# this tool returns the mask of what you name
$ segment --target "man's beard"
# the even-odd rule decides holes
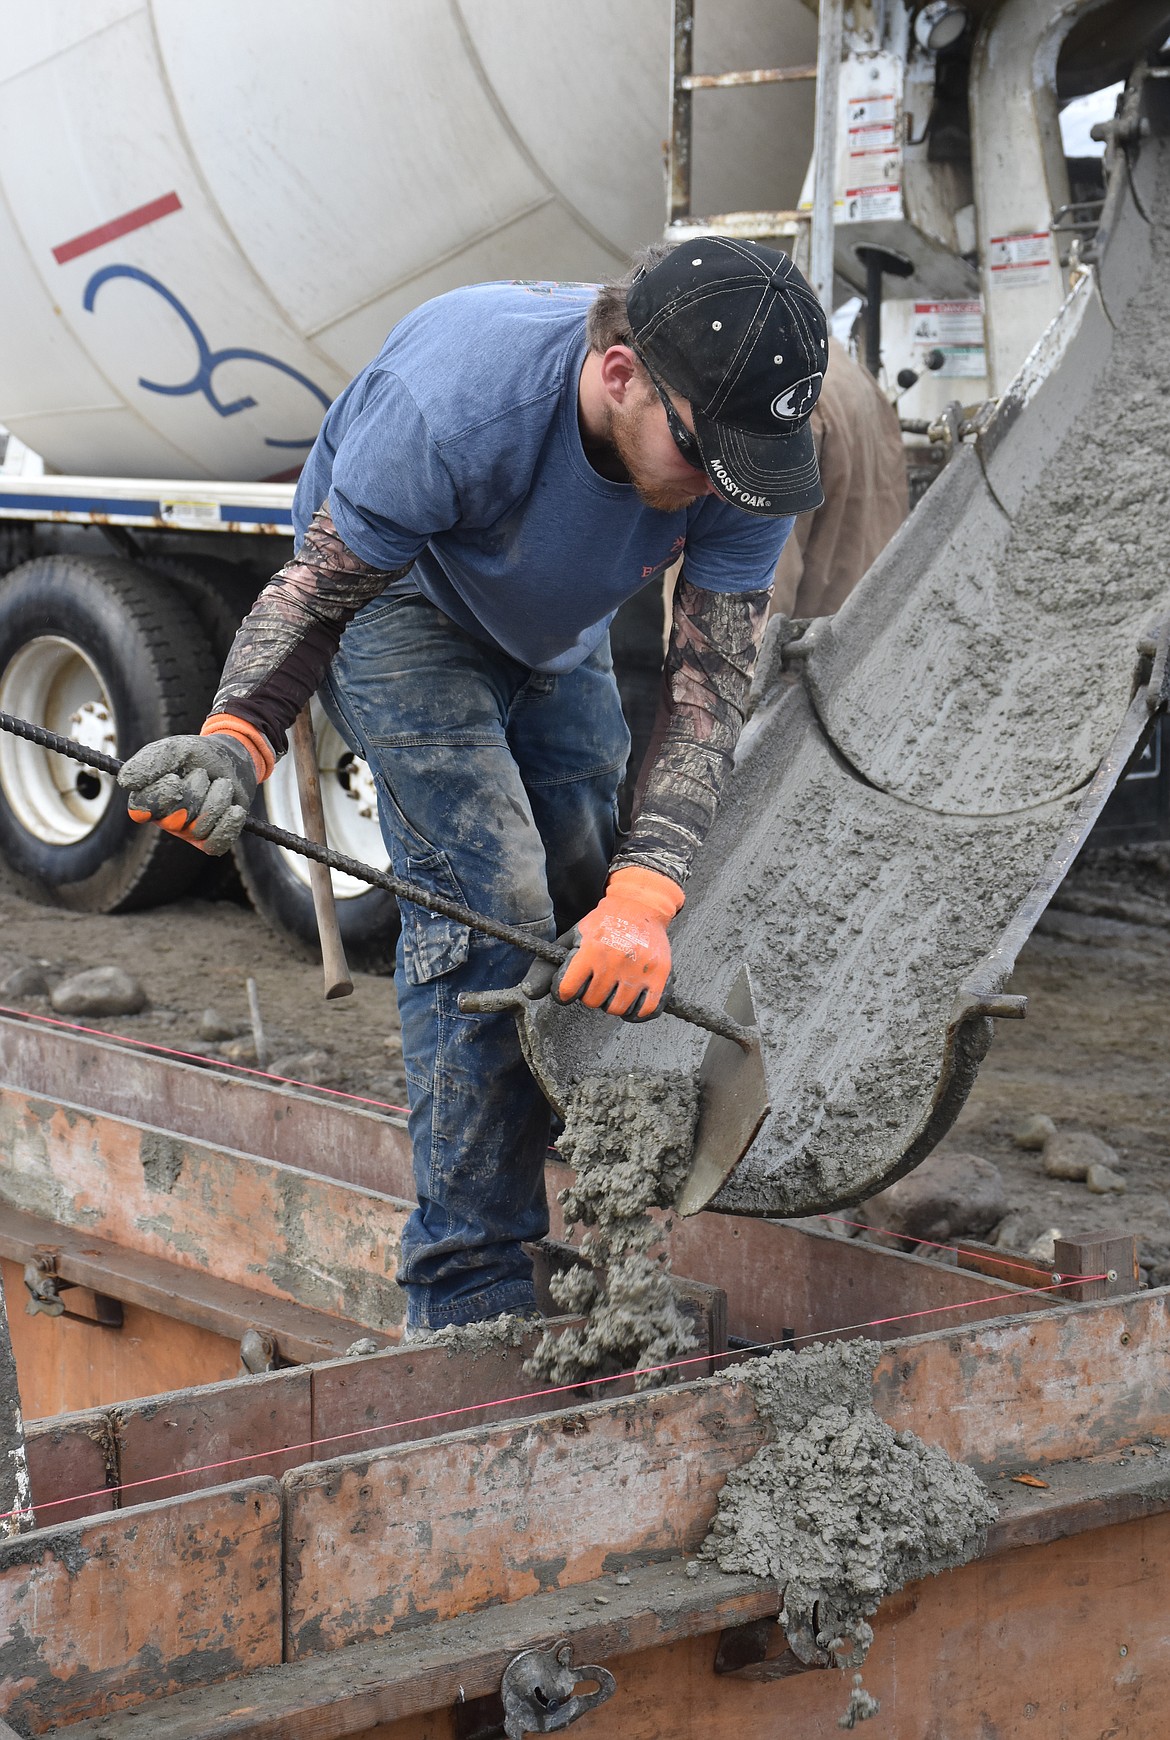
[[[608,441],[620,460],[640,501],[649,508],[664,512],[676,512],[688,507],[706,493],[703,475],[696,472],[694,485],[648,480],[641,469],[638,435],[643,418],[657,405],[657,398],[650,392],[630,409],[610,406],[607,430]]]

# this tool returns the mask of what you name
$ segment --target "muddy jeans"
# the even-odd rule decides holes
[[[368,761],[376,779],[382,832],[396,873],[549,940],[593,907],[601,895],[615,840],[616,795],[630,748],[607,642],[567,677],[536,673],[473,638],[400,581],[357,615],[343,638],[321,698],[355,751]],[[398,1279],[407,1291],[409,1326],[438,1327],[534,1308],[532,1268],[520,1242],[541,1238],[549,1229],[543,1170],[550,1128],[550,1111],[523,1060],[513,1017],[460,1014],[459,993],[515,984],[531,962],[524,953],[404,902],[396,974],[418,1205],[403,1235]]]

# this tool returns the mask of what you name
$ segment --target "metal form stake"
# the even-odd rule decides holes
[[[839,81],[843,39],[843,0],[820,0],[814,145],[814,174],[810,272],[812,286],[828,316],[833,312],[834,217],[838,126]]]

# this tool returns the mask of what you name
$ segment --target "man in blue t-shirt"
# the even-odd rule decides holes
[[[710,237],[648,253],[615,285],[504,283],[460,289],[415,309],[328,411],[295,495],[296,550],[240,628],[202,735],[148,745],[121,770],[132,813],[221,853],[235,840],[257,787],[286,748],[286,731],[315,690],[376,779],[381,826],[396,874],[546,940],[571,929],[572,953],[554,981],[554,995],[631,1018],[655,1013],[670,975],[669,927],[731,764],[778,557],[795,515],[821,503],[809,418],[827,363],[824,312],[788,256],[754,243]],[[548,1231],[543,1175],[550,1112],[524,1063],[512,1016],[463,1014],[459,995],[516,982],[528,963],[522,952],[404,902],[396,973],[418,1204],[403,1237],[399,1277],[407,1292],[409,1332],[535,1309],[531,1264],[520,1247]],[[608,651],[608,626],[619,606],[683,555],[664,674],[665,730],[651,750],[630,835],[618,845],[615,801],[630,746]]]

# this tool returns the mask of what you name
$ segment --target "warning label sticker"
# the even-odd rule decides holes
[[[892,92],[868,93],[848,100],[847,125],[851,141],[855,133],[864,130],[886,128],[892,141],[896,120],[896,97]]]
[[[945,358],[942,367],[935,372],[942,377],[957,378],[985,377],[987,372],[982,305],[979,299],[964,301],[915,302],[912,334],[915,351],[941,350]]]
[[[902,217],[902,205],[899,187],[901,176],[901,153],[898,135],[898,102],[891,92],[878,92],[852,98],[847,102],[847,120],[844,200],[838,192],[836,216],[845,222]]]
[[[1053,241],[1050,231],[1012,234],[991,238],[988,253],[988,263],[997,283],[1017,287],[1046,283],[1051,275],[1053,263]]]
[[[836,200],[835,215],[837,222],[854,222],[899,219],[903,216],[902,192],[900,186],[888,183],[882,185],[847,188],[844,199]]]

